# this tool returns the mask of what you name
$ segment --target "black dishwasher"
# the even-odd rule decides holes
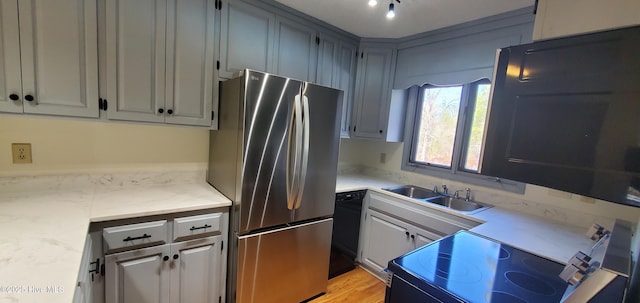
[[[355,268],[355,260],[357,253],[358,245],[362,204],[366,191],[360,191],[345,192],[336,194],[331,251],[329,279],[349,271]]]

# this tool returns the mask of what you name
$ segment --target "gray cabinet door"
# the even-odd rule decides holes
[[[389,261],[409,251],[414,247],[410,239],[410,233],[406,225],[402,222],[368,208],[366,219],[366,226],[365,235],[362,252],[362,258],[364,265],[371,269],[377,274],[382,277]]]
[[[169,2],[167,25],[166,82],[166,100],[165,123],[177,124],[210,126],[213,95],[214,75],[214,36],[216,17],[214,0],[173,0]]]
[[[165,88],[165,49],[167,0],[138,0],[134,1],[116,0],[106,1],[106,54],[107,84],[108,115],[109,119],[154,122],[164,122]],[[158,113],[161,108],[164,113]]]
[[[222,1],[223,6],[221,17],[220,68],[219,76],[228,79],[233,78],[233,74],[246,68],[264,72],[271,72],[273,43],[274,42],[275,22],[275,15],[254,6],[238,0]]]
[[[171,244],[171,256],[172,260],[171,269],[171,303],[208,302],[217,302],[221,296],[220,281],[221,276],[220,272],[221,250],[221,235],[206,238]]]
[[[18,15],[18,6],[16,0],[0,0],[0,112],[9,112],[20,113],[23,111],[22,100],[22,87],[21,78],[20,55]],[[11,100],[9,96],[13,94],[17,95],[19,100]]]
[[[277,35],[275,56],[274,61],[276,65],[275,73],[282,76],[304,81],[315,82],[317,58],[317,36],[316,31],[312,28],[300,23],[277,16],[277,25],[276,29]]]
[[[350,128],[353,103],[353,94],[355,81],[356,67],[356,53],[357,47],[355,44],[347,42],[321,32],[319,42],[317,72],[316,75],[316,82],[321,85],[336,88],[343,91],[343,105],[341,121],[341,138],[348,138]]]
[[[387,48],[364,48],[361,55],[357,77],[356,96],[354,118],[354,128],[353,135],[356,137],[376,139],[384,139],[386,134],[387,123],[391,93],[390,89],[392,76],[392,68],[394,60],[394,50]]]
[[[160,303],[169,302],[170,288],[170,268],[172,266],[172,258],[169,257],[170,247],[169,243],[164,245],[157,246],[109,255],[105,256],[105,298],[107,303],[137,303],[141,302],[150,303]],[[165,261],[164,256],[168,257]]]
[[[339,49],[339,64],[337,70],[337,88],[343,90],[343,107],[341,121],[341,137],[346,138],[350,137],[351,119],[354,100],[354,89],[356,74],[356,59],[357,45],[344,42],[341,42]]]
[[[443,237],[434,233],[412,226],[411,229],[412,240],[414,245],[413,248],[415,249],[421,247],[441,238]]]
[[[339,39],[333,37],[325,34],[320,34],[320,38],[318,48],[318,56],[316,72],[316,83],[327,87],[338,88],[338,70],[340,66],[340,43]]]
[[[18,1],[19,17],[23,105],[25,113],[89,117],[99,117],[98,102],[97,6],[95,0],[63,0],[57,1],[37,0],[35,1]],[[17,73],[10,77],[19,77]]]

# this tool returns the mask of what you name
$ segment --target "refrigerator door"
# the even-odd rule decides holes
[[[333,219],[325,219],[308,223],[241,237],[238,240],[238,276],[236,288],[236,302],[242,303],[253,302],[267,303],[271,302],[284,303],[300,302],[326,291],[328,280],[328,271]]]
[[[342,103],[342,91],[307,83],[302,88],[303,96],[296,99],[301,99],[303,115],[303,135],[300,144],[302,148],[302,154],[300,167],[301,187],[298,199],[295,204],[294,221],[299,221],[332,215],[334,211],[336,178],[339,147],[339,143]]]
[[[291,221],[292,212],[288,207],[288,200],[286,186],[286,173],[287,157],[289,153],[287,144],[289,124],[293,109],[295,97],[300,92],[301,82],[254,71],[246,71],[244,76],[245,90],[244,130],[242,154],[242,184],[239,210],[240,214],[238,232],[244,234],[258,229],[286,224]]]

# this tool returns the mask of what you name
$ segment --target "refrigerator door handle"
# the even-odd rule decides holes
[[[289,210],[293,210],[295,206],[296,200],[299,194],[300,173],[300,169],[302,154],[302,148],[300,142],[302,139],[303,132],[301,106],[300,96],[295,96],[288,134],[288,142],[286,168],[287,207]],[[291,164],[293,161],[293,168]]]
[[[299,190],[294,209],[297,209],[301,206],[303,193],[307,175],[308,162],[309,156],[310,122],[309,105],[308,96],[302,95],[302,121],[303,127],[301,153],[302,151],[302,161],[300,171],[300,175]]]

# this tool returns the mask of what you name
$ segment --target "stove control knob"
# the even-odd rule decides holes
[[[563,270],[559,275],[559,277],[568,283],[572,285],[577,285],[584,279],[587,272],[590,266],[591,257],[579,251],[571,258]]]

